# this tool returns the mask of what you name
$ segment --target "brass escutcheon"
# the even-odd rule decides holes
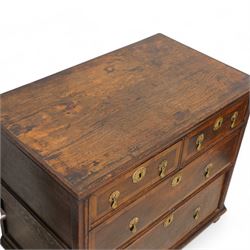
[[[134,217],[129,223],[129,228],[132,233],[136,233],[137,231],[137,225],[139,222],[139,218],[138,217]]]
[[[202,145],[204,141],[205,137],[204,133],[200,134],[197,138],[196,143],[197,148],[196,146],[197,151],[200,151],[202,147]]]
[[[212,163],[211,163],[207,165],[205,169],[204,174],[205,178],[209,178],[211,176],[211,172],[213,165]]]
[[[214,124],[213,130],[216,131],[220,128],[221,128],[224,120],[223,117],[218,117],[220,118],[217,118]]]
[[[235,111],[231,118],[231,128],[235,128],[236,126],[236,124],[239,113],[237,110],[236,113]]]
[[[202,208],[198,207],[194,210],[193,218],[196,220],[198,220],[200,215],[200,211],[201,209]]]
[[[166,176],[168,161],[167,160],[163,160],[159,165],[159,176],[162,178]]]
[[[133,183],[137,183],[141,181],[144,177],[146,173],[146,168],[144,167],[142,167],[138,169],[134,172],[132,177]]]
[[[111,206],[113,209],[117,208],[118,204],[118,199],[120,195],[120,192],[119,191],[115,191],[110,195],[109,199],[109,203],[110,201]]]
[[[174,215],[172,214],[168,216],[164,221],[164,226],[165,228],[169,226],[171,223],[172,225],[172,223],[174,219]]]
[[[180,175],[178,175],[174,177],[172,181],[172,186],[174,187],[178,185],[181,181],[182,180],[182,176]]]

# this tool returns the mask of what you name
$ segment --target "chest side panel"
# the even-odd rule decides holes
[[[18,196],[39,218],[69,246],[71,245],[71,217],[70,198],[68,193],[62,188],[46,173],[29,158],[2,133],[1,137],[1,178],[4,186],[5,186]]]
[[[66,248],[66,246],[58,240],[56,238],[53,234],[46,230],[46,228],[41,224],[22,206],[20,202],[16,200],[12,194],[7,191],[3,186],[1,190],[2,206],[4,210],[7,215],[5,221],[3,222],[5,231],[4,233],[4,237],[11,237],[12,241],[14,240],[17,245],[18,243],[18,248],[27,249],[57,249]]]

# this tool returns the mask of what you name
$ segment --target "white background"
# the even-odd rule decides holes
[[[246,73],[250,74],[250,0],[225,1],[179,0],[172,1],[162,0],[128,0],[124,1],[112,0],[52,1],[28,1],[24,0],[14,1],[0,1],[0,93],[4,92],[46,76],[66,68],[160,32],[173,38]],[[185,249],[250,249],[250,197],[249,193],[250,185],[250,157],[249,153],[250,141],[250,130],[248,125],[245,135],[226,202],[228,211],[218,223],[214,224],[188,245]]]

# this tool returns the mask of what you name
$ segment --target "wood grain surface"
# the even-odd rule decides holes
[[[112,178],[116,174],[138,165],[163,150],[195,125],[249,91],[249,76],[183,45],[161,34],[158,34],[149,38],[40,80],[25,86],[1,95],[1,118],[2,132],[17,140],[21,147],[35,157],[48,172],[58,179],[71,191],[78,197],[82,197]]]

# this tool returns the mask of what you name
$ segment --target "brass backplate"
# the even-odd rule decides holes
[[[236,124],[239,113],[237,110],[236,113],[235,111],[231,118],[231,128],[235,128],[236,126]]]
[[[207,179],[208,178],[211,176],[211,173],[213,165],[214,164],[210,163],[205,167],[204,175]]]
[[[205,136],[203,132],[202,134],[201,134],[197,137],[196,144],[197,148],[196,146],[197,151],[200,151],[202,147],[202,145],[205,139]]]
[[[111,194],[109,198],[109,203],[110,201],[111,206],[113,209],[117,208],[118,204],[118,199],[120,195],[120,193],[117,189],[117,191],[115,191],[112,193]]]
[[[138,217],[134,217],[129,223],[129,228],[132,233],[136,233],[137,231],[137,225],[139,222],[139,218]]]
[[[163,160],[159,165],[159,176],[162,178],[164,178],[166,175],[167,170],[168,162],[167,160]]]
[[[193,218],[196,220],[198,220],[200,215],[200,211],[201,209],[202,208],[198,207],[194,210]]]

